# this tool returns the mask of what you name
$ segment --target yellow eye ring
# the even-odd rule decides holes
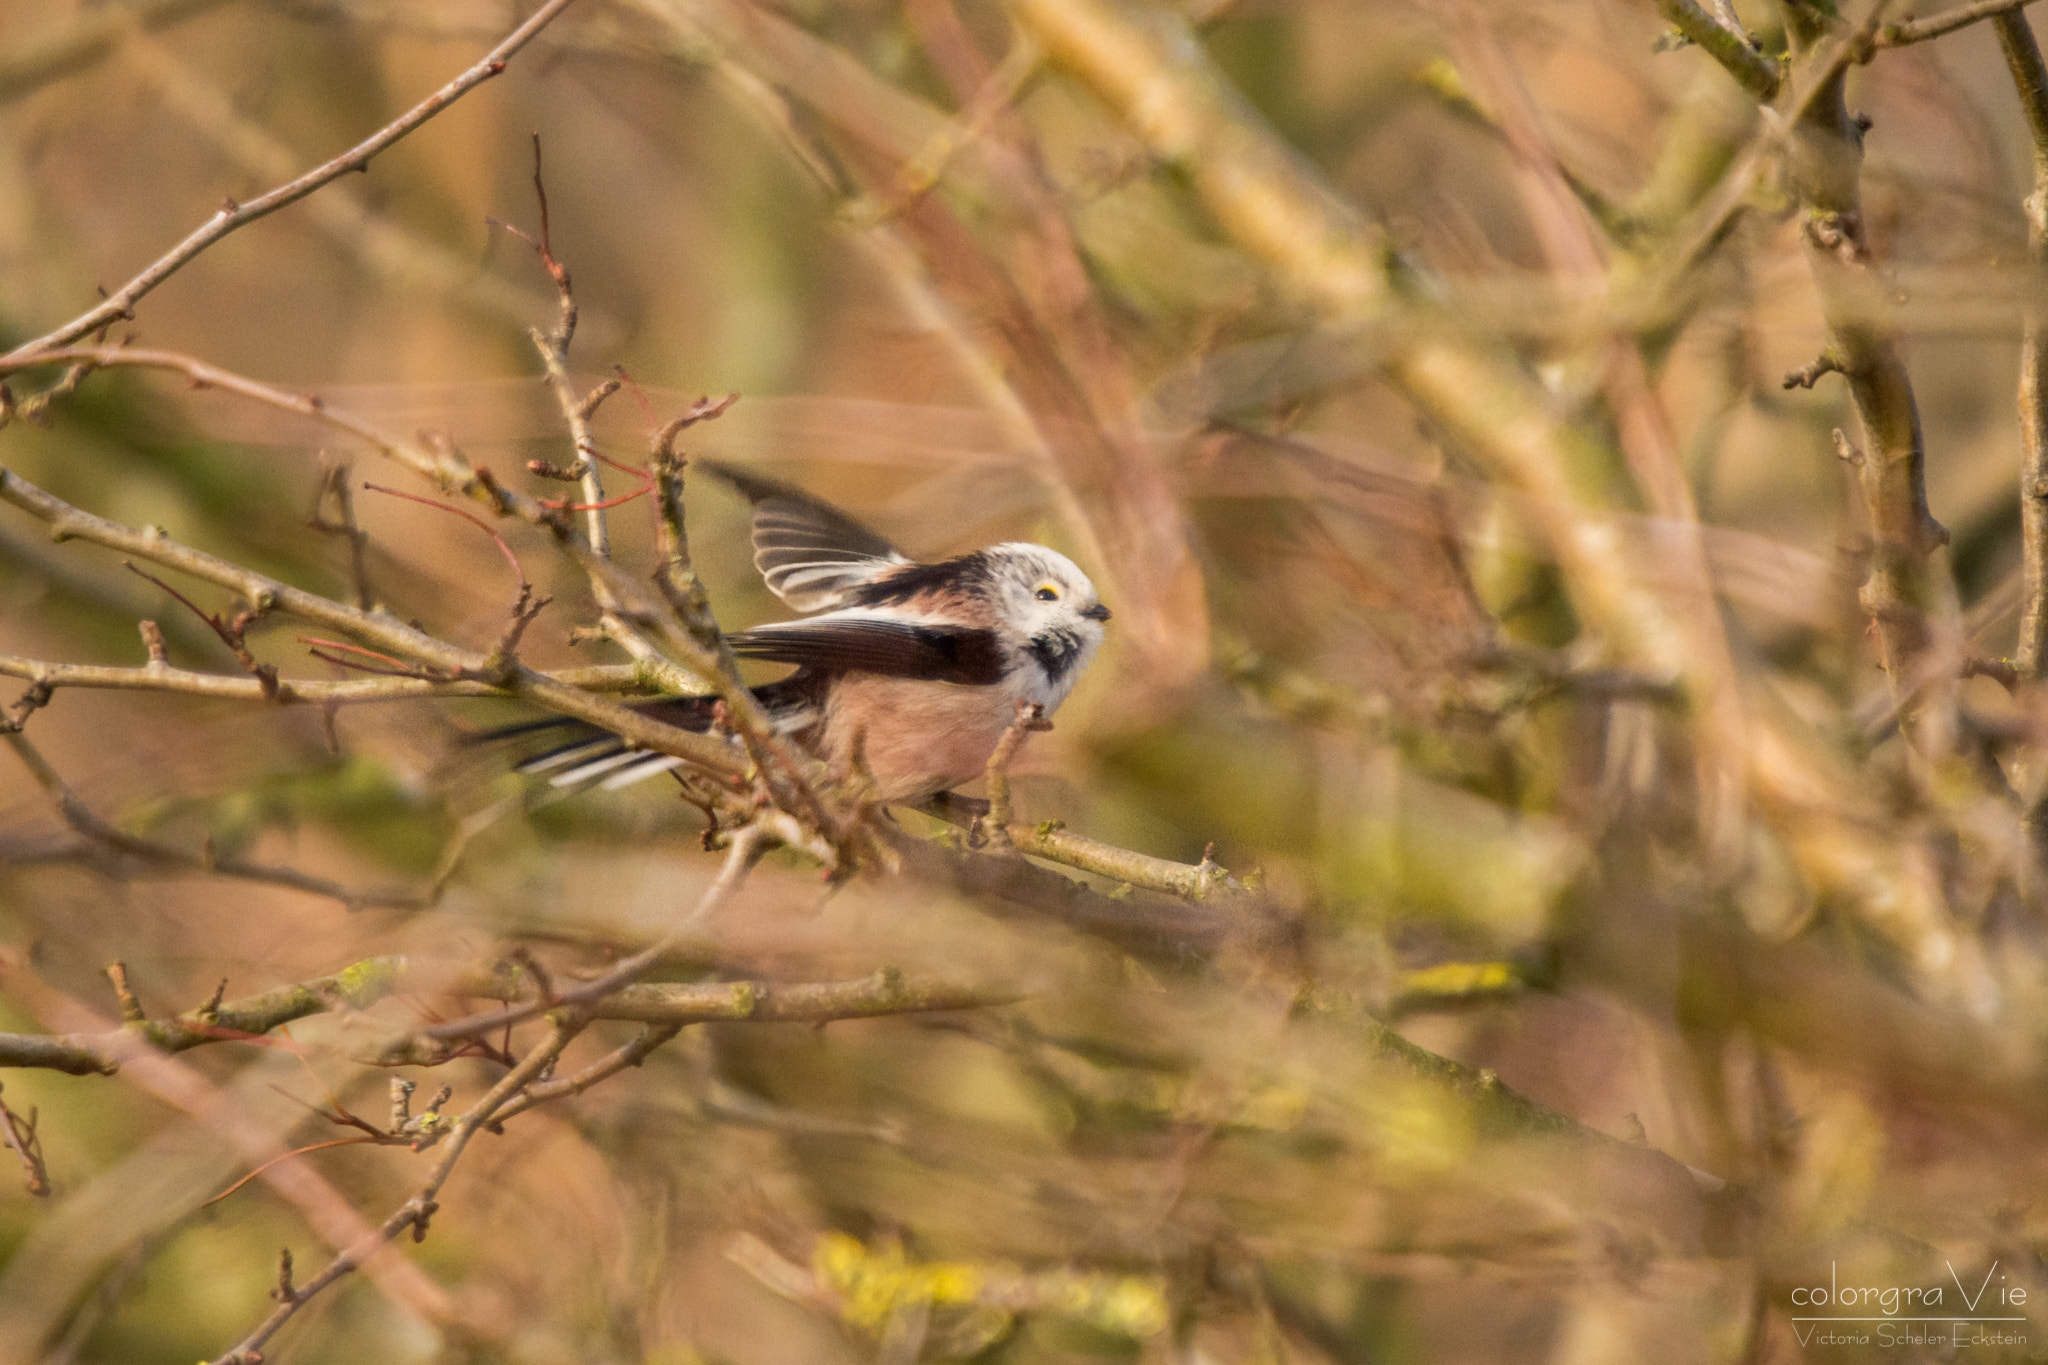
[[[1043,584],[1034,589],[1034,595],[1039,601],[1052,602],[1059,600],[1060,594],[1058,588],[1050,584]]]

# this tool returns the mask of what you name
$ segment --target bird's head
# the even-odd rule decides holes
[[[1110,614],[1087,575],[1067,557],[1040,545],[1014,542],[993,546],[984,553],[1001,632],[1011,645],[1028,650],[1044,668],[1048,679],[1062,696],[1102,641]]]

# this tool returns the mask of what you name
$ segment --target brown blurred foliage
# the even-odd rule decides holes
[[[534,225],[530,134],[544,150],[552,235],[583,312],[571,360],[633,381],[599,413],[601,448],[630,463],[688,395],[742,395],[683,445],[804,483],[926,558],[1015,537],[1071,552],[1117,612],[1108,649],[1018,771],[1021,816],[1192,865],[1208,846],[1287,930],[1235,943],[1134,946],[1036,908],[870,871],[833,890],[799,853],[778,853],[662,966],[663,979],[941,977],[1014,1003],[905,1019],[694,1025],[636,1069],[479,1138],[442,1192],[432,1231],[305,1307],[269,1359],[547,1361],[1794,1361],[1824,1315],[2008,1318],[1971,1360],[2039,1351],[2047,1242],[2048,948],[2040,642],[2048,575],[2019,525],[2048,480],[2020,394],[2043,280],[2024,205],[2048,156],[2023,111],[2024,17],[1920,36],[1871,3],[1491,0],[581,0],[494,78],[355,174],[209,248],[111,330],[448,441],[507,485],[557,497],[522,466],[569,453],[527,335],[556,305],[531,251],[489,221]],[[101,969],[117,959],[151,1017],[330,973],[377,954],[469,965],[523,945],[567,979],[663,936],[716,872],[695,811],[660,786],[545,800],[460,741],[526,711],[490,699],[291,709],[163,692],[61,688],[24,731],[96,816],[135,836],[370,887],[424,887],[458,838],[463,857],[432,904],[347,911],[330,896],[90,857],[13,754],[0,754],[0,1028],[38,1035],[120,1013]],[[0,8],[0,345],[44,335],[207,220],[360,140],[471,62],[522,17],[494,0],[75,0]],[[248,1168],[226,1125],[283,1149],[336,1135],[307,1105],[382,1114],[388,1070],[355,1060],[356,1018],[334,1013],[109,1078],[8,1069],[0,1101],[36,1121],[53,1196],[0,1179],[0,1360],[183,1361],[224,1351],[266,1313],[280,1245],[321,1265],[350,1209],[375,1224],[417,1184],[426,1157],[395,1147],[309,1153],[332,1219],[260,1182],[205,1204]],[[373,454],[294,415],[117,366],[0,425],[0,464],[82,509],[352,602],[349,546],[307,525],[329,468],[398,483]],[[142,666],[147,618],[177,667],[243,677],[211,630],[109,554],[0,506],[0,659]],[[503,626],[509,574],[488,539],[429,507],[356,492],[373,601],[443,640],[486,651]],[[522,645],[537,669],[623,662],[612,646],[571,642],[592,591],[541,532],[501,523],[550,604]],[[691,548],[723,622],[771,619],[733,496],[691,486]],[[249,648],[291,678],[344,677],[270,617]],[[1875,1321],[1828,1359],[1951,1359]],[[406,1074],[472,1101],[505,1067],[471,1056]],[[617,562],[644,576],[655,518],[637,502],[611,513]],[[395,1029],[467,1011],[455,996],[414,990],[370,1012]],[[579,1065],[631,1035],[602,1022],[568,1054]],[[7,375],[16,402],[60,379],[48,365]]]

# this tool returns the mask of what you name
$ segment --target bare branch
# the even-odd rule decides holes
[[[990,844],[1003,852],[1014,848],[1010,827],[1014,816],[1009,781],[1009,769],[1022,745],[1032,733],[1049,732],[1054,726],[1043,718],[1043,706],[1019,701],[1015,718],[998,741],[986,765],[987,815],[985,824],[980,826]]]
[[[0,1100],[0,1140],[16,1154],[26,1173],[25,1188],[32,1196],[45,1197],[53,1193],[42,1148],[37,1111],[32,1108],[25,1120]]]
[[[433,697],[504,696],[503,688],[477,681],[405,678],[332,680],[314,679],[279,679],[275,698],[267,698],[258,679],[155,666],[132,668],[75,664],[0,654],[0,676],[16,677],[53,691],[68,687],[180,693],[226,699],[324,705],[374,703]],[[547,675],[562,685],[588,692],[635,692],[655,695],[662,689],[637,665],[606,665],[553,671]]]
[[[350,579],[355,595],[355,604],[360,610],[371,611],[375,604],[370,585],[367,564],[368,536],[357,523],[350,479],[351,467],[345,460],[327,465],[308,523],[309,527],[324,534],[341,536],[349,543]],[[335,501],[337,516],[332,521],[324,515],[323,508],[329,497]]]
[[[2020,489],[2024,594],[2015,661],[2021,674],[2033,682],[2048,677],[2048,336],[2043,335],[2048,322],[2038,296],[2030,292],[2021,350],[2018,411],[2022,450]],[[1999,14],[1993,22],[2031,135],[2035,183],[2023,206],[2028,225],[2028,262],[2037,282],[2048,278],[2048,68],[2026,18],[2017,12]]]
[[[437,1207],[436,1197],[477,1131],[493,1123],[500,1110],[550,1069],[584,1026],[584,1021],[572,1014],[557,1017],[545,1039],[531,1050],[481,1098],[456,1121],[429,1175],[412,1196],[362,1241],[338,1254],[321,1272],[301,1286],[290,1288],[281,1276],[280,1285],[291,1289],[290,1295],[279,1295],[279,1306],[235,1348],[217,1359],[214,1365],[259,1365],[261,1348],[306,1303],[360,1267],[371,1254],[410,1230],[415,1243],[424,1240]]]
[[[236,592],[258,607],[267,606],[365,638],[400,656],[434,666],[450,678],[481,683],[603,727],[640,746],[682,758],[717,774],[741,775],[740,754],[719,741],[664,724],[635,709],[604,700],[500,656],[480,655],[444,642],[382,614],[364,612],[298,589],[171,540],[158,529],[137,531],[80,511],[0,466],[0,499],[44,519],[58,538],[79,538],[165,565]]]
[[[123,1058],[138,1042],[161,1053],[179,1053],[211,1042],[256,1040],[283,1024],[338,1008],[365,1010],[397,988],[412,969],[405,957],[377,957],[357,962],[342,971],[228,1002],[213,1002],[169,1019],[135,1021],[135,1027],[108,1032],[55,1035],[0,1034],[0,1066],[44,1068],[75,1074],[114,1074]]]
[[[679,916],[670,931],[648,947],[628,957],[600,977],[563,992],[551,1000],[539,1000],[422,1029],[398,1047],[387,1051],[387,1057],[414,1060],[446,1057],[450,1040],[468,1039],[529,1019],[558,1006],[588,1006],[632,984],[658,963],[674,944],[685,938],[737,892],[761,854],[775,839],[758,821],[734,831],[721,869],[689,913]]]
[[[2029,291],[2020,353],[2017,401],[2021,454],[2019,494],[2022,540],[2022,603],[2013,666],[2017,678],[2036,683],[2048,678],[2048,313],[2038,291],[2048,276],[2048,68],[2027,18],[2016,10],[1996,15],[1993,22],[2030,134],[2035,183],[2022,205],[2028,226],[2028,263],[2036,288]],[[2024,889],[2038,902],[2048,881],[2048,781],[2044,781],[2044,758],[2037,745],[2017,758],[2013,777],[2022,803],[2022,825],[2030,852],[2022,876]]]
[[[945,982],[910,980],[889,967],[848,981],[791,984],[752,980],[624,985],[593,995],[582,985],[567,993],[544,987],[535,971],[505,962],[456,970],[402,956],[380,956],[362,960],[337,972],[232,1001],[213,1001],[172,1018],[137,1019],[111,1032],[48,1035],[0,1033],[0,1067],[52,1069],[76,1075],[113,1074],[138,1044],[162,1053],[178,1053],[214,1043],[258,1043],[282,1025],[331,1011],[363,1011],[399,991],[425,989],[505,1001],[520,1008],[522,1020],[572,1002],[595,1020],[616,1020],[674,1029],[707,1022],[829,1022],[833,1020],[980,1009],[1014,1002],[1018,995]],[[446,1039],[425,1040],[410,1034],[377,1047],[361,1061],[384,1066],[428,1064],[447,1059]],[[499,1009],[455,1029],[450,1036],[477,1036],[503,1029],[511,1011]]]
[[[602,1081],[624,1070],[640,1066],[648,1056],[679,1034],[684,1025],[680,1023],[650,1024],[633,1039],[571,1077],[537,1083],[505,1107],[497,1116],[500,1123],[542,1103],[582,1093]]]
[[[658,509],[656,586],[702,647],[718,656],[721,671],[737,678],[737,666],[692,564],[683,498],[685,458],[674,446],[683,431],[703,421],[716,419],[739,400],[736,392],[718,400],[702,398],[660,428],[650,441],[649,456]]]
[[[1788,178],[1802,205],[1808,259],[1830,335],[1823,362],[1843,373],[1859,413],[1868,455],[1859,467],[1873,538],[1870,571],[1859,596],[1876,629],[1882,664],[1897,684],[1915,673],[1921,656],[1953,633],[1954,589],[1938,551],[1949,537],[1929,511],[1924,480],[1925,449],[1912,383],[1880,303],[1887,287],[1871,266],[1859,189],[1866,123],[1851,116],[1844,101],[1844,72],[1838,68],[1807,101],[1792,128]],[[1928,752],[1944,752],[1953,733],[1951,687],[1938,684],[1921,694]],[[1819,32],[1803,32],[1795,22],[1795,42],[1817,45]],[[1942,669],[1951,683],[1956,670]]]
[[[1698,46],[1726,69],[1758,101],[1768,101],[1775,97],[1783,82],[1783,70],[1777,63],[1757,51],[1741,32],[1726,25],[1700,8],[1693,0],[1655,0],[1658,13],[1689,41]]]
[[[364,170],[372,158],[428,121],[473,88],[503,71],[508,61],[573,0],[549,0],[479,61],[398,119],[393,120],[367,139],[297,179],[242,205],[229,200],[206,223],[94,308],[49,333],[16,347],[0,359],[16,362],[41,357],[132,315],[134,305],[171,275],[230,232],[295,202],[348,172]]]
[[[1905,46],[1940,37],[1981,21],[2016,15],[2036,0],[1979,0],[1925,18],[1909,19],[1881,26],[1868,46],[1872,51]],[[1869,60],[1866,53],[1861,59]]]

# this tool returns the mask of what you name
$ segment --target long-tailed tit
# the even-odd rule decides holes
[[[694,466],[730,481],[751,502],[754,561],[770,589],[802,619],[759,626],[728,637],[735,656],[797,665],[794,674],[752,690],[777,729],[842,773],[864,765],[882,802],[917,802],[979,777],[1022,703],[1035,703],[1049,716],[1065,699],[1100,644],[1110,615],[1087,576],[1065,556],[1035,543],[1006,542],[935,564],[914,563],[881,537],[842,512],[792,487],[729,467],[699,460]],[[518,771],[549,774],[556,786],[619,786],[676,767],[680,759],[631,747],[615,736],[583,725],[583,737],[528,759]],[[645,703],[640,709],[669,723],[699,732],[711,726],[714,698],[684,697]],[[500,731],[500,735],[581,723],[552,721]]]

